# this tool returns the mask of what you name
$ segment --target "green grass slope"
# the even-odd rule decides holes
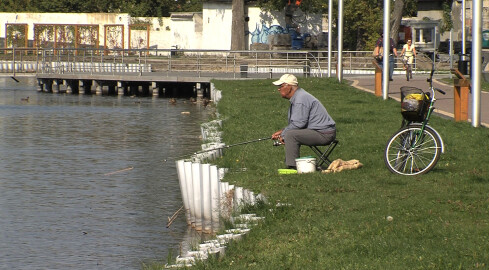
[[[303,78],[298,81],[302,87],[321,100],[337,124],[339,144],[332,155],[333,159],[359,159],[364,168],[332,174],[279,175],[276,170],[284,167],[284,148],[272,146],[271,140],[227,148],[223,157],[213,162],[221,167],[231,168],[224,180],[265,195],[270,204],[249,210],[266,217],[265,221],[251,231],[243,240],[230,244],[224,257],[207,261],[195,267],[201,269],[478,269],[487,269],[489,265],[489,164],[488,149],[489,133],[486,128],[473,128],[467,123],[459,123],[434,115],[430,123],[443,137],[446,150],[435,168],[426,175],[411,177],[391,174],[384,165],[383,152],[388,139],[401,126],[400,104],[392,100],[384,100],[331,79]],[[281,98],[271,80],[248,80],[244,81],[215,81],[215,86],[224,93],[217,107],[223,121],[223,141],[230,144],[266,137],[286,125],[289,101]],[[300,155],[305,156],[313,153],[304,146]],[[290,206],[275,207],[280,202]],[[393,216],[393,221],[385,220],[387,216]]]

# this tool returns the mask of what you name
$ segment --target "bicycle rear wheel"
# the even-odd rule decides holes
[[[408,63],[407,64],[407,60],[405,65],[406,69],[406,78],[408,82],[411,78],[412,80],[412,65]]]
[[[417,126],[409,126],[402,128],[391,137],[385,149],[384,156],[384,160],[386,165],[391,172],[402,175],[417,175],[429,172],[436,164],[440,158],[441,150],[441,141],[435,132],[428,128],[421,131],[421,125]]]

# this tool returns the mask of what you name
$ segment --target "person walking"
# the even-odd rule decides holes
[[[285,164],[288,169],[297,169],[295,159],[300,157],[300,149],[301,145],[306,145],[310,146],[317,145],[326,145],[331,143],[336,137],[336,124],[323,105],[319,100],[299,86],[297,79],[293,74],[285,74],[278,80],[272,83],[277,86],[282,98],[288,99],[290,103],[288,114],[288,125],[284,128],[273,133],[271,138],[285,144]]]
[[[382,58],[385,53],[385,50],[383,44],[384,39],[383,34],[382,32],[381,35],[379,39],[377,39],[373,55],[380,67],[383,69],[383,62]],[[389,81],[393,81],[393,76],[395,60],[394,56],[396,57],[398,56],[394,41],[391,37],[390,40],[390,48],[388,53],[389,59]]]

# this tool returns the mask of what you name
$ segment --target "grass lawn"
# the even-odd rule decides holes
[[[489,92],[489,82],[486,82],[484,79],[484,77],[481,82],[481,91]],[[453,85],[453,82],[455,78],[455,76],[452,78],[443,78],[439,80],[444,83],[449,85]],[[470,78],[469,79],[470,81]]]
[[[302,87],[321,100],[337,124],[339,145],[332,154],[333,159],[357,159],[364,164],[364,168],[332,174],[315,173],[298,175],[279,175],[276,170],[284,167],[284,148],[272,146],[272,141],[259,142],[226,149],[223,157],[212,162],[221,167],[231,168],[223,180],[265,195],[270,203],[247,210],[265,217],[265,221],[252,230],[243,240],[231,243],[223,257],[207,261],[194,267],[200,269],[478,269],[489,269],[489,160],[488,151],[489,131],[485,128],[472,128],[469,123],[458,123],[434,115],[430,123],[443,137],[446,150],[434,170],[425,175],[410,177],[391,174],[384,164],[383,153],[387,140],[401,125],[400,106],[398,102],[379,98],[332,79],[302,78],[298,80]],[[289,101],[281,98],[271,80],[248,80],[244,81],[215,81],[215,87],[223,91],[223,98],[217,105],[223,124],[223,140],[227,145],[268,136],[286,125]],[[301,156],[313,154],[303,146]],[[289,206],[275,207],[278,202],[289,204]],[[387,216],[393,216],[393,221],[385,220]]]

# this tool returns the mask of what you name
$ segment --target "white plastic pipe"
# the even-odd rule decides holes
[[[225,182],[221,182],[221,192],[219,197],[220,199],[220,212],[221,216],[225,217],[229,216],[230,212],[230,208],[232,207],[232,198],[230,198],[227,196],[229,191],[229,183]]]
[[[199,163],[193,163],[192,166],[193,191],[195,215],[195,228],[198,232],[202,230],[202,180],[201,164]]]
[[[202,164],[201,168],[202,176],[201,175],[202,183],[202,191],[203,213],[203,230],[206,232],[212,232],[212,212],[211,187],[210,168],[210,164]]]
[[[233,204],[234,210],[239,211],[241,208],[242,207],[244,198],[243,197],[243,188],[241,187],[235,187],[234,190],[234,196],[233,200],[234,200]]]
[[[216,231],[218,229],[220,220],[219,219],[220,211],[219,213],[220,207],[220,191],[221,187],[220,186],[219,175],[217,166],[213,165],[211,166],[210,167],[211,199],[212,219],[212,223],[213,231]]]
[[[194,202],[193,189],[192,168],[192,162],[184,162],[185,178],[187,194],[188,202],[188,207],[187,212],[188,210],[190,218],[187,222],[191,225],[193,226],[195,223],[195,213]]]
[[[220,185],[221,183],[221,191],[220,196],[222,199],[225,195],[226,196],[227,191],[229,186],[229,183],[225,182],[221,182]]]
[[[247,189],[243,189],[243,203],[246,204],[250,204],[250,191]]]
[[[179,181],[182,198],[184,206],[186,218],[190,225],[190,219],[189,204],[187,187],[185,173],[184,160],[178,160],[176,163]]]
[[[222,180],[223,179],[225,174],[227,171],[225,168],[219,168],[219,180]]]
[[[248,202],[252,205],[255,205],[256,201],[256,198],[253,191],[249,191],[249,197],[250,201]]]

